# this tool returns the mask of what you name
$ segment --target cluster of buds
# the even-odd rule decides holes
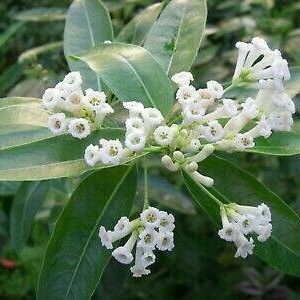
[[[221,238],[227,241],[234,242],[237,248],[235,257],[247,258],[248,254],[253,254],[254,244],[253,238],[247,239],[246,235],[256,233],[258,241],[263,242],[267,240],[271,235],[272,230],[271,217],[271,212],[267,205],[261,204],[256,207],[240,205],[233,203],[227,205],[221,206],[220,210],[223,228],[218,233]]]
[[[82,79],[79,72],[71,72],[66,75],[64,79],[53,88],[48,88],[44,93],[42,99],[44,108],[54,113],[48,118],[48,126],[51,132],[56,135],[64,133],[68,131],[74,138],[82,139],[88,136],[93,128],[100,127],[106,115],[114,112],[111,106],[106,101],[106,96],[104,92],[96,91],[89,89],[83,91],[81,87]]]
[[[131,264],[134,260],[134,264],[130,269],[134,277],[139,277],[150,274],[150,270],[146,269],[155,262],[156,258],[153,250],[170,251],[174,248],[174,242],[173,231],[175,227],[173,215],[163,211],[161,211],[153,207],[149,207],[141,213],[139,218],[131,221],[126,217],[121,217],[115,226],[113,231],[107,230],[102,226],[100,227],[99,234],[102,245],[109,249],[113,249],[113,243],[129,235],[130,236],[126,243],[122,246],[117,247],[112,253],[113,257],[119,262],[123,264]],[[136,245],[135,254],[135,259],[132,253],[134,248]]]

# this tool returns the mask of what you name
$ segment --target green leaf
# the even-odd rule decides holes
[[[245,150],[245,152],[257,153],[271,155],[286,156],[295,155],[300,153],[300,134],[293,132],[274,132],[270,137],[266,139],[262,137],[255,139],[255,147],[251,148]]]
[[[24,23],[22,22],[18,22],[9,26],[6,30],[6,31],[0,34],[0,49],[6,46],[8,41],[17,33]]]
[[[163,7],[162,3],[156,3],[143,10],[134,17],[129,23],[124,26],[122,30],[119,34],[116,40],[119,42],[130,43],[143,46],[146,37],[151,27],[159,15]]]
[[[64,20],[65,18],[66,11],[64,8],[48,7],[50,8],[44,7],[38,7],[40,8],[35,8],[23,11],[16,14],[15,14],[14,18],[17,20],[21,21],[42,22],[55,21]]]
[[[0,75],[0,97],[4,96],[6,95],[6,91],[10,89],[19,81],[22,76],[23,72],[23,67],[18,63],[14,63],[16,64],[13,64],[3,71]],[[1,101],[0,104],[1,106]]]
[[[20,185],[20,182],[0,182],[0,196],[14,196],[17,191]]]
[[[211,194],[224,203],[229,202],[235,202],[239,204],[246,205],[256,206],[262,203],[262,202],[269,206],[272,214],[272,219],[273,231],[269,240],[263,243],[256,241],[255,252],[259,257],[273,267],[285,273],[296,276],[300,276],[300,240],[298,234],[300,230],[300,218],[283,200],[250,175],[225,160],[212,155],[210,158],[202,162],[200,168],[202,173],[215,179],[215,185],[211,188],[200,187],[191,180],[187,174],[184,174],[185,182],[196,202],[213,218],[215,223],[220,224],[220,218],[218,205],[212,200]]]
[[[64,35],[64,52],[69,65],[70,69],[74,71],[80,71],[84,81],[83,84],[85,88],[93,88],[97,90],[101,90],[101,86],[100,77],[88,68],[86,64],[80,61],[69,60],[69,56],[73,55],[80,56],[90,51],[94,47],[107,40],[113,41],[113,32],[111,20],[107,9],[100,0],[75,0],[70,7],[67,14]]]
[[[98,231],[101,224],[111,229],[121,216],[128,216],[132,206],[136,191],[136,172],[135,168],[120,166],[118,167],[98,171],[85,178],[74,192],[59,219],[57,222],[55,230],[51,238],[47,248],[38,286],[37,295],[37,299],[47,300],[48,299],[90,299],[110,258],[111,253],[101,246],[100,240],[98,236]]]
[[[196,57],[202,38],[206,21],[207,10],[205,0],[172,0],[162,12],[159,18],[154,24],[149,32],[145,42],[145,47],[155,58],[161,65],[168,74],[172,75],[181,71],[190,69]]]
[[[41,100],[37,98],[25,97],[8,97],[4,98],[0,98],[0,109],[4,107],[16,105],[32,106],[36,106],[37,107],[42,108]]]
[[[138,46],[119,43],[111,43],[109,44],[103,44],[95,48],[88,54],[79,58],[87,63],[91,69],[97,73],[104,82],[121,101],[128,101],[137,100],[148,106],[159,108],[163,114],[167,114],[171,108],[173,101],[173,93],[171,84],[165,72],[147,51],[143,48]]]
[[[36,214],[47,195],[49,187],[49,182],[45,181],[38,181],[36,182],[23,182],[19,188],[15,196],[12,207],[11,211],[10,220],[10,234],[12,247],[17,250],[21,249],[25,244],[30,234],[34,220]]]
[[[292,99],[295,96],[300,93],[300,66],[296,66],[298,67],[294,67],[290,68],[291,75],[291,79],[286,83],[285,87],[286,91]]]

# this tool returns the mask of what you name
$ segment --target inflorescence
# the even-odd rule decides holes
[[[259,137],[267,138],[275,131],[289,131],[293,124],[292,116],[295,112],[295,105],[284,89],[283,83],[290,78],[287,60],[283,59],[279,50],[271,50],[263,39],[256,37],[249,43],[237,42],[238,58],[231,85],[226,88],[216,81],[207,82],[206,87],[198,90],[192,85],[193,75],[185,71],[175,74],[171,79],[178,87],[176,94],[176,102],[170,115],[166,119],[157,108],[145,107],[141,102],[135,101],[123,102],[123,106],[128,112],[128,117],[125,123],[126,131],[124,144],[119,139],[113,140],[100,139],[97,145],[89,144],[83,156],[90,167],[99,164],[119,165],[139,153],[156,152],[162,155],[161,161],[164,167],[173,172],[183,170],[189,174],[197,183],[210,187],[215,183],[213,179],[198,172],[198,164],[212,154],[214,150],[231,152],[244,150],[255,146],[255,139]],[[106,102],[105,92],[88,89],[83,93],[81,86],[83,80],[78,72],[71,72],[53,88],[47,89],[43,96],[44,107],[54,113],[49,118],[49,129],[55,134],[69,133],[75,138],[86,138],[93,130],[101,127],[105,117],[114,112],[112,106]],[[249,241],[244,235],[256,231],[259,241],[264,241],[270,236],[272,227],[270,223],[271,216],[266,205],[262,204],[257,209],[235,205],[221,206],[223,228],[218,234],[223,238],[234,242],[238,248],[236,256],[245,257],[252,252],[254,246],[252,237]],[[101,226],[100,234],[102,242],[107,247],[112,242],[123,237],[124,232],[132,232],[130,239],[122,249],[131,250],[136,241],[141,244],[143,239],[143,232],[148,232],[150,227],[141,221],[127,222],[128,218],[120,219],[119,223],[128,229],[117,235],[118,229],[106,232]],[[228,92],[242,87],[253,89],[254,97],[232,99],[227,97]],[[147,253],[145,248],[137,246],[136,263],[140,268],[140,257]],[[117,260],[122,261],[118,248],[113,253]],[[266,212],[269,217],[267,223],[260,215]],[[174,237],[170,230],[167,237]],[[141,273],[132,271],[136,276]],[[106,237],[108,242],[104,243]]]

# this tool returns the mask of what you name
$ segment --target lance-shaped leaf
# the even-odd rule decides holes
[[[146,37],[151,27],[159,15],[163,7],[162,3],[156,3],[143,10],[139,13],[127,24],[123,28],[119,34],[116,40],[119,42],[130,43],[138,45],[143,45]]]
[[[14,198],[10,216],[10,234],[11,242],[12,246],[16,249],[21,249],[26,242],[30,234],[34,220],[36,214],[47,195],[49,187],[49,181],[37,181],[35,182],[23,182],[19,188]]]
[[[64,20],[65,18],[66,11],[64,8],[54,7],[40,7],[36,8],[30,9],[20,12],[19,12],[13,17],[17,20],[21,21],[40,22],[46,22]]]
[[[255,139],[255,147],[251,148],[245,150],[245,152],[250,152],[270,155],[287,156],[293,155],[300,154],[300,134],[293,132],[274,132],[270,137],[266,139],[262,137]]]
[[[98,171],[85,178],[76,189],[72,195],[62,214],[57,222],[55,230],[51,238],[47,248],[38,286],[37,299],[45,300],[50,299],[90,299],[98,283],[111,255],[109,251],[102,247],[98,235],[99,227],[103,225],[108,228],[113,228],[114,225],[121,216],[128,216],[132,207],[136,191],[136,172],[135,168],[121,166],[117,167]]]
[[[32,106],[36,106],[37,107],[42,108],[42,103],[41,99],[28,97],[8,97],[4,98],[0,98],[0,109],[4,107],[16,105]]]
[[[207,12],[205,0],[172,0],[162,12],[160,16],[150,30],[145,42],[145,47],[157,60],[168,74],[172,75],[175,73],[185,70],[189,70],[195,60],[203,34],[205,25]]]
[[[74,71],[80,71],[84,81],[82,85],[86,88],[93,88],[101,91],[101,84],[100,77],[91,70],[88,67],[84,62],[71,60],[70,61],[69,56],[74,55],[82,55],[90,51],[90,49],[107,40],[113,41],[113,32],[111,20],[107,9],[100,0],[75,0],[70,7],[67,14],[64,35],[64,52],[69,65],[70,69]]]
[[[214,220],[214,222],[220,224],[219,207],[213,199],[212,195],[220,201],[224,203],[235,202],[239,204],[255,206],[264,203],[269,206],[272,214],[272,219],[273,231],[271,237],[265,242],[261,243],[256,240],[255,245],[255,253],[270,265],[275,268],[283,272],[296,276],[300,276],[300,240],[298,234],[300,230],[300,218],[284,201],[252,176],[223,159],[219,158],[215,156],[211,156],[208,160],[201,162],[200,169],[203,174],[210,176],[214,179],[215,183],[212,188],[199,187],[187,174],[184,174],[184,180],[194,199]]]
[[[139,101],[148,106],[155,107],[161,110],[163,114],[167,114],[172,106],[173,100],[173,93],[171,84],[169,79],[164,71],[160,66],[153,58],[148,51],[143,48],[138,46],[119,43],[112,43],[108,44],[103,44],[95,48],[88,54],[79,58],[88,64],[91,69],[99,75],[104,82],[121,101]]]

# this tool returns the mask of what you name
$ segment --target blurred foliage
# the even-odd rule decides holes
[[[209,218],[201,211],[195,211],[186,193],[176,175],[170,174],[159,168],[159,163],[151,161],[151,199],[163,207],[167,206],[173,208],[176,219],[175,240],[176,247],[171,255],[160,255],[151,276],[142,280],[132,278],[127,269],[111,261],[95,294],[92,299],[271,299],[300,299],[300,283],[299,279],[283,275],[267,266],[255,257],[245,260],[237,260],[233,258],[233,249],[217,237],[216,229],[211,226]],[[66,0],[6,0],[0,2],[0,95],[41,96],[43,89],[52,82],[57,81],[68,70],[61,46],[64,25],[63,16],[64,12],[71,2]],[[237,40],[248,40],[255,35],[264,36],[273,47],[282,49],[284,56],[288,58],[291,66],[300,65],[300,3],[296,0],[209,0],[208,5],[208,22],[204,40],[192,71],[195,78],[195,85],[199,87],[211,79],[223,82],[228,81],[233,71],[236,55],[234,45]],[[34,299],[35,287],[42,261],[42,251],[49,238],[61,209],[77,182],[77,179],[71,181],[55,180],[37,215],[27,246],[17,252],[11,249],[9,233],[10,212],[14,196],[20,183],[0,183],[0,299]],[[300,157],[267,157],[250,154],[237,154],[226,157],[253,174],[287,201],[296,211],[300,212]],[[112,16],[115,33],[119,32],[128,21],[141,9],[156,1],[146,0],[118,0],[106,2]],[[44,7],[53,7],[51,14],[36,10]],[[300,131],[300,123],[296,121],[295,130]],[[300,98],[295,98],[299,110]],[[175,184],[175,191],[170,187]],[[143,188],[140,184],[140,194]],[[48,23],[54,18],[55,22]]]

